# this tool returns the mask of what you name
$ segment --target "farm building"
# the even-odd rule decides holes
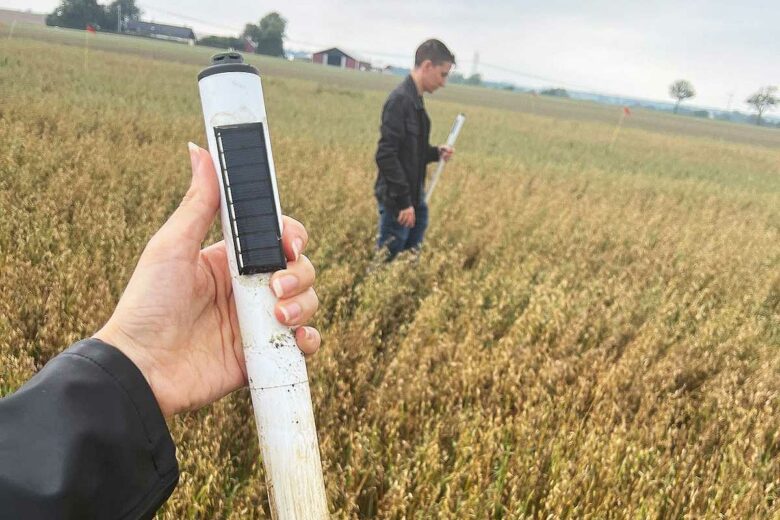
[[[336,47],[317,52],[312,55],[312,61],[319,64],[358,70],[371,70],[371,64],[367,61],[363,60],[353,53],[348,53]]]
[[[194,33],[191,28],[161,24],[150,22],[131,20],[127,20],[124,32],[130,34],[187,43],[194,43],[196,38]]]

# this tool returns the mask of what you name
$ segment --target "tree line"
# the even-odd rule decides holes
[[[133,0],[115,0],[106,5],[101,5],[95,0],[62,0],[61,4],[46,18],[46,25],[83,29],[90,25],[97,29],[120,32],[128,20],[139,20],[142,12]],[[247,23],[239,37],[209,36],[198,40],[199,45],[221,48],[230,48],[272,56],[285,57],[283,43],[287,21],[275,11],[262,18],[258,24]],[[761,88],[745,100],[756,111],[756,124],[760,125],[765,112],[774,108],[779,102],[777,86],[767,86]],[[676,100],[673,112],[678,113],[680,105],[684,100],[695,97],[696,92],[691,82],[681,79],[673,82],[669,88],[669,95]],[[478,86],[483,83],[481,75],[476,74],[466,77],[455,71],[450,78],[451,82]],[[568,93],[563,89],[549,89],[541,93],[545,95],[568,97]]]
[[[121,31],[120,23],[124,24],[129,20],[138,20],[142,11],[136,6],[134,0],[115,0],[107,5],[98,4],[96,0],[62,0],[61,4],[51,13],[47,15],[45,21],[46,25],[78,29],[84,29],[89,25],[95,28],[110,31]]]
[[[746,103],[752,106],[756,113],[756,124],[761,125],[763,113],[774,108],[780,100],[776,94],[778,89],[776,86],[766,86],[761,88],[745,100]],[[669,96],[677,100],[674,109],[675,115],[678,111],[681,101],[695,97],[696,92],[692,84],[688,80],[681,79],[673,82],[669,88]]]
[[[140,20],[142,10],[136,5],[135,0],[115,0],[106,5],[99,4],[96,0],[63,0],[46,18],[46,25],[78,29],[85,29],[88,25],[100,30],[121,32],[129,20]],[[197,41],[199,45],[221,48],[231,48],[273,56],[284,57],[283,41],[285,34],[287,21],[274,11],[261,19],[258,24],[247,23],[239,37],[208,36]]]
[[[199,40],[197,44],[221,48],[246,49],[248,42],[254,53],[280,57],[284,57],[283,41],[286,29],[286,20],[275,11],[262,18],[258,24],[247,23],[240,37],[209,36]]]

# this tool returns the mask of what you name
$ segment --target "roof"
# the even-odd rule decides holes
[[[348,57],[353,59],[358,62],[363,63],[370,63],[370,60],[366,59],[358,54],[338,47],[330,48],[315,52],[313,54],[329,53],[332,51],[336,51]]]
[[[195,39],[195,34],[191,28],[142,21],[128,20],[126,26],[126,30],[131,31],[175,38],[188,39]]]

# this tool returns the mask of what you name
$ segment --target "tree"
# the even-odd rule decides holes
[[[448,82],[452,84],[460,84],[465,83],[465,78],[463,74],[459,72],[454,72],[450,73],[448,78]]]
[[[760,125],[762,114],[768,109],[772,109],[779,101],[775,94],[778,89],[776,86],[767,86],[760,89],[746,100],[746,102],[754,107],[757,113],[756,125]]]
[[[258,25],[249,23],[245,25],[244,31],[239,37],[252,39],[253,41],[257,42],[260,37],[260,29]]]
[[[550,96],[556,97],[569,98],[570,96],[566,89],[560,88],[549,88],[541,91],[540,93],[541,95]]]
[[[476,73],[471,75],[466,79],[465,80],[465,84],[470,85],[476,86],[480,86],[482,83],[482,79],[480,73]]]
[[[669,90],[670,97],[677,99],[674,109],[675,115],[678,111],[679,106],[682,101],[689,98],[693,98],[696,94],[694,88],[691,83],[686,80],[678,80],[670,85]]]
[[[273,12],[267,15],[260,20],[259,25],[247,24],[241,37],[247,37],[257,43],[256,53],[273,56],[284,57],[283,40],[285,36],[286,25],[287,21],[277,13]]]
[[[198,40],[197,44],[199,45],[227,49],[243,49],[243,43],[244,45],[243,38],[215,36],[209,36]]]
[[[80,29],[85,29],[88,24],[97,27],[106,27],[106,12],[103,6],[99,5],[96,0],[63,0],[61,4],[50,14],[46,18],[46,25]]]
[[[107,23],[106,28],[113,31],[121,32],[122,27],[117,26],[119,20],[120,14],[122,26],[129,20],[139,20],[142,12],[136,5],[134,0],[116,0],[107,6]]]

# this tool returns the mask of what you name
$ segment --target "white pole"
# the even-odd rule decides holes
[[[13,20],[11,24],[10,31],[8,37],[9,40],[11,40],[13,35],[14,31],[17,21],[15,20]]]
[[[122,32],[121,13],[121,4],[117,2],[117,9],[118,7],[117,16],[117,32],[120,33]]]
[[[85,72],[87,70],[88,62],[89,37],[90,31],[87,29],[85,29],[85,37],[84,58],[84,68]]]
[[[251,395],[265,470],[272,518],[279,520],[323,520],[329,518],[305,359],[298,348],[292,330],[276,321],[273,310],[276,300],[269,286],[270,270],[278,269],[278,262],[284,263],[281,242],[282,221],[261,80],[258,70],[244,62],[238,52],[216,54],[212,66],[200,72],[198,81],[209,148],[219,180],[221,201],[220,213],[234,295],[243,344]],[[273,256],[277,264],[268,264]]]
[[[625,118],[626,112],[625,107],[621,109],[620,117],[617,124],[614,130],[608,149],[612,150],[622,127],[623,122]]]
[[[457,139],[459,133],[465,121],[465,115],[461,113],[456,116],[456,117],[446,142],[447,146],[453,147]],[[438,163],[437,168],[432,178],[430,186],[425,196],[425,202],[428,204],[440,176],[444,169],[446,162],[441,158]]]

